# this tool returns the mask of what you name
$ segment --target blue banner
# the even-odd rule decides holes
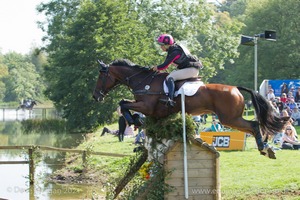
[[[298,88],[300,88],[300,80],[290,79],[286,79],[288,80],[269,80],[268,82],[269,86],[271,86],[274,91],[275,96],[281,96],[282,92],[284,92],[288,91],[292,91],[294,96],[297,89]],[[287,89],[284,91],[284,86],[285,84]]]

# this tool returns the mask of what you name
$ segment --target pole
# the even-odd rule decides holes
[[[28,149],[29,153],[29,179],[30,185],[33,185],[34,183],[34,168],[35,168],[34,164],[34,160],[33,156],[34,150],[33,148],[30,148]]]
[[[185,97],[184,90],[182,87],[181,92],[181,105],[182,109],[183,131],[183,144],[184,148],[183,151],[184,156],[183,160],[184,164],[184,183],[185,195],[185,199],[188,199],[189,194],[188,193],[188,181],[187,164],[187,155],[186,138],[186,128],[185,111]]]
[[[258,89],[257,82],[258,82],[257,79],[258,74],[257,59],[257,42],[258,38],[256,37],[254,37],[254,89],[257,93]]]

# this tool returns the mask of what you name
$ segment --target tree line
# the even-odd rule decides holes
[[[160,64],[166,58],[155,41],[160,33],[171,33],[177,42],[185,45],[202,60],[204,68],[200,73],[205,82],[239,85],[253,88],[254,64],[253,47],[240,45],[241,34],[253,36],[266,30],[277,30],[277,42],[258,41],[258,80],[259,84],[263,79],[275,79],[298,78],[299,48],[297,48],[298,42],[299,17],[297,12],[300,5],[291,0],[229,0],[216,3],[209,3],[204,0],[191,0],[187,1],[177,0],[145,0],[141,1],[119,0],[53,0],[46,3],[42,3],[37,7],[38,11],[46,16],[46,20],[39,22],[39,26],[45,33],[44,39],[47,45],[40,49],[45,53],[47,60],[44,64],[41,71],[36,71],[36,79],[42,81],[45,88],[43,95],[53,101],[56,107],[63,110],[69,128],[85,131],[96,129],[98,125],[111,121],[118,102],[123,98],[132,98],[128,90],[121,87],[109,94],[104,102],[100,104],[94,103],[91,96],[98,74],[97,58],[107,63],[120,58],[126,58],[139,65],[148,66]],[[0,77],[3,85],[7,92],[8,84],[4,84],[3,77]],[[9,77],[14,75],[11,71]]]
[[[23,99],[29,98],[34,99],[39,99],[41,100],[45,98],[43,92],[46,87],[45,80],[43,77],[43,67],[47,61],[46,60],[46,56],[42,53],[38,53],[34,50],[27,55],[23,55],[15,52],[10,52],[6,54],[0,54],[0,101],[8,102],[17,101],[19,102]]]

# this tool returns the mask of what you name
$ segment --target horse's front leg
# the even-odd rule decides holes
[[[135,124],[133,125],[139,126],[140,124],[138,119],[132,116],[130,110],[135,110],[133,111],[139,112],[143,114],[147,115],[150,109],[147,109],[146,103],[145,105],[144,102],[140,101],[139,102],[127,100],[121,100],[119,104],[121,108],[121,111],[124,117],[128,123],[130,125]]]

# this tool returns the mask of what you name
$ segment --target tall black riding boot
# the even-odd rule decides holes
[[[174,97],[175,87],[174,79],[171,77],[167,79],[166,83],[169,91],[168,95],[167,104],[171,106],[172,107],[174,107],[175,102],[173,101]]]
[[[174,80],[171,76],[169,79],[168,77],[167,83],[168,81],[168,86],[169,92],[168,97],[169,95],[169,105],[173,107],[174,107],[175,102],[174,102],[173,98],[174,100],[175,86]]]

